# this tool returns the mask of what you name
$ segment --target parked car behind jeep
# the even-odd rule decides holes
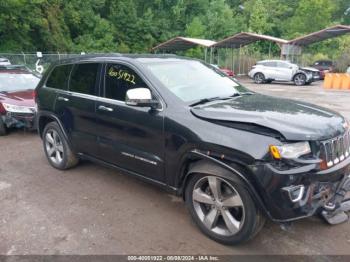
[[[321,213],[329,223],[336,224],[347,220],[346,210],[350,202],[344,202],[344,196],[350,187],[350,134],[348,122],[337,113],[311,104],[267,96],[251,92],[215,68],[201,61],[174,56],[144,55],[98,55],[58,61],[50,67],[37,87],[38,117],[38,127],[48,161],[54,168],[65,170],[76,166],[80,159],[86,159],[115,168],[119,171],[158,185],[183,198],[193,219],[201,231],[209,237],[224,244],[238,244],[253,238],[263,226],[266,217],[278,223],[288,222]]]
[[[0,136],[5,135],[10,128],[20,128],[35,129],[35,122],[36,108],[34,98],[34,90],[40,79],[35,75],[23,66],[19,65],[7,65],[5,66],[0,66]]]
[[[325,74],[333,72],[334,68],[334,63],[332,61],[328,60],[320,60],[316,61],[310,66],[317,69],[320,71],[320,78],[323,79],[325,78]]]
[[[256,65],[252,67],[251,71],[248,73],[249,77],[253,79],[255,83],[260,84],[266,83],[270,83],[273,81],[290,82],[294,82],[298,86],[307,85],[320,78],[319,70],[310,67],[306,68],[302,68],[295,64],[291,63],[287,61],[279,60],[266,60],[262,61],[258,61]]]

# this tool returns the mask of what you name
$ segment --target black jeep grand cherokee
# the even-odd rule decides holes
[[[309,104],[257,94],[249,91],[215,68],[200,61],[175,56],[137,55],[102,55],[97,56],[83,56],[79,58],[60,61],[52,65],[37,87],[38,127],[48,161],[53,167],[64,170],[75,166],[80,159],[86,159],[110,166],[128,174],[134,175],[162,186],[172,192],[183,197],[194,220],[201,230],[209,237],[224,244],[237,244],[252,238],[262,227],[266,217],[280,223],[287,222],[320,213],[329,223],[334,224],[346,221],[349,202],[343,201],[350,184],[350,137],[348,124],[342,116],[329,110]]]

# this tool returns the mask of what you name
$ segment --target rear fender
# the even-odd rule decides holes
[[[50,112],[46,111],[42,111],[38,113],[37,120],[38,132],[41,138],[42,138],[43,131],[45,127],[46,126],[44,126],[40,128],[41,125],[40,124],[41,119],[45,118],[49,118],[58,123],[59,126],[67,142],[71,145],[70,140],[68,134],[59,118],[54,114]]]

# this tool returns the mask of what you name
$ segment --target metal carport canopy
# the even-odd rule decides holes
[[[184,37],[180,37],[180,36],[171,39],[152,48],[152,51],[162,50],[165,51],[181,51],[189,49],[197,46],[201,46],[207,48],[211,46],[216,43],[215,41],[203,39],[192,38]]]
[[[294,39],[289,41],[288,44],[291,45],[305,46],[318,42],[331,38],[332,38],[345,34],[350,33],[350,26],[344,25],[336,25],[307,35],[300,37]]]
[[[220,41],[210,47],[219,48],[239,48],[243,46],[247,45],[260,40],[265,40],[277,43],[278,44],[284,44],[288,43],[288,41],[283,39],[266,35],[257,34],[248,32],[242,32],[237,34]]]

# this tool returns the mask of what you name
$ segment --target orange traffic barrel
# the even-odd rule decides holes
[[[342,74],[341,89],[346,90],[350,90],[350,74]]]
[[[323,87],[327,89],[328,89],[332,88],[333,76],[334,75],[330,73],[326,73],[325,78],[324,76]]]
[[[334,78],[332,84],[332,89],[339,89],[341,88],[342,80],[342,75],[340,74],[336,74],[338,73],[334,74]]]
[[[324,88],[326,89],[330,89],[332,88],[333,76],[335,74],[327,73],[325,75],[324,84]]]

